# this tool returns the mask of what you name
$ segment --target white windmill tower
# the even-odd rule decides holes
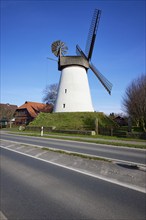
[[[92,103],[90,91],[87,74],[87,70],[90,68],[94,73],[109,93],[109,95],[111,91],[112,85],[90,62],[93,50],[98,25],[101,11],[96,9],[94,13],[93,18],[89,32],[86,49],[86,56],[77,44],[76,48],[77,56],[64,56],[68,49],[66,45],[61,40],[55,41],[52,45],[52,51],[54,55],[58,57],[58,68],[61,72],[60,80],[58,89],[58,93],[54,109],[54,112],[92,112],[94,111]]]

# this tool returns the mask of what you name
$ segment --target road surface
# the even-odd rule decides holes
[[[123,187],[85,175],[57,166],[32,158],[5,149],[1,149],[1,210],[4,216],[9,220],[50,220],[84,220],[94,220],[92,219],[101,220],[142,220],[146,219],[146,200],[145,193],[140,192]]]
[[[75,152],[85,154],[101,157],[112,159],[114,159],[121,160],[138,164],[142,164],[145,165],[146,161],[146,150],[122,147],[118,147],[101,144],[88,143],[82,142],[54,139],[50,138],[22,136],[18,135],[10,134],[3,134],[2,132],[1,137],[4,141],[5,140],[15,141],[20,143],[24,143],[34,145],[50,148],[59,149],[67,151]]]

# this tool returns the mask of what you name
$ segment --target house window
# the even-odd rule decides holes
[[[65,108],[65,104],[63,104],[63,108]]]
[[[67,89],[65,89],[65,93],[67,93]]]

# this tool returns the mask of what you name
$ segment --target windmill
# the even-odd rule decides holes
[[[85,52],[85,54],[77,44],[76,49],[77,56],[64,56],[67,52],[68,49],[64,42],[60,41],[60,40],[53,42],[51,47],[54,54],[58,59],[58,68],[61,72],[60,80],[58,89],[58,93],[54,109],[54,112],[92,112],[94,111],[92,103],[89,85],[88,81],[87,74],[88,69],[91,69],[95,75],[110,95],[111,93],[112,85],[97,69],[91,62],[91,59],[94,47],[95,40],[101,13],[101,10],[95,9],[88,36],[87,41]]]

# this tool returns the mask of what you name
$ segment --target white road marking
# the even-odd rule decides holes
[[[32,148],[26,151],[24,152],[27,153],[28,153],[36,149],[37,148]]]
[[[91,157],[102,159],[105,159],[113,162],[117,162],[126,163],[131,165],[135,165],[135,164],[139,167],[146,167],[146,165],[144,164],[132,162],[124,160],[116,159],[108,157],[98,156],[90,154],[82,153],[80,153],[76,151],[62,150],[64,149],[49,147],[45,147],[49,150],[57,151],[61,151],[66,152],[70,154],[70,153],[74,153],[80,155],[81,155],[81,154],[86,156]],[[40,148],[41,148],[43,147],[38,145],[32,144],[28,144],[28,143],[24,145],[32,146]],[[24,144],[24,142],[8,141],[10,142],[18,144]],[[137,150],[142,150],[146,152],[146,150],[144,149],[139,149]],[[5,140],[1,139],[4,141],[7,141]]]
[[[20,149],[22,149],[26,147],[27,146],[20,146],[22,147],[18,146],[20,147],[15,148],[19,150]]]
[[[77,172],[85,175],[105,181],[118,185],[124,187],[138,191],[144,193],[146,193],[146,189],[142,187],[137,186],[128,184],[126,183],[119,182],[118,180],[112,179],[107,178],[99,175],[90,173],[86,171],[79,170],[72,167],[70,167],[60,164],[50,161],[46,160],[47,159],[38,158],[35,156],[29,155],[25,153],[16,151],[16,150],[1,146],[1,148],[7,149],[7,150],[15,152],[32,158],[45,162],[58,166],[63,168]]]
[[[4,214],[0,211],[0,220],[8,220]]]
[[[9,148],[15,146],[17,144],[12,144],[5,147]]]
[[[42,152],[35,155],[36,158],[37,156],[37,158],[43,155],[44,154],[46,154],[46,152]]]

